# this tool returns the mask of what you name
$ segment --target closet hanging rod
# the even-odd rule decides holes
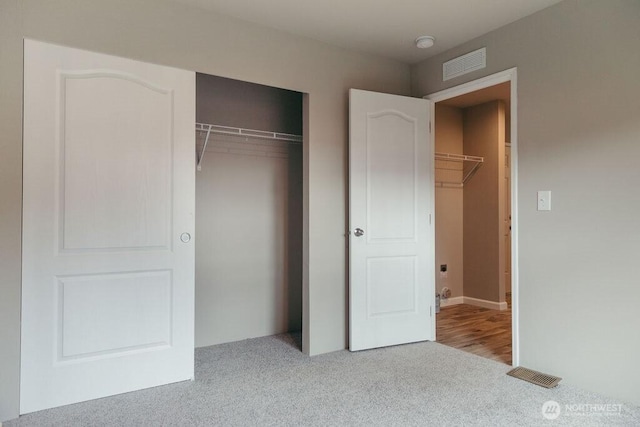
[[[302,135],[298,135],[276,132],[241,128],[201,123],[196,123],[196,130],[198,131],[229,135],[250,137],[275,140],[280,141],[284,141],[292,143],[301,143],[303,139]]]

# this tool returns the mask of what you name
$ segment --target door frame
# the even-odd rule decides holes
[[[517,66],[497,73],[424,96],[432,102],[434,106],[431,110],[430,120],[434,127],[430,135],[432,148],[435,146],[435,103],[510,81],[510,115],[511,125],[510,132],[511,154],[511,224],[512,228],[511,235],[511,282],[512,304],[512,366],[519,366],[520,362],[519,333],[519,294],[518,241],[519,232],[518,211],[518,164],[517,113]]]

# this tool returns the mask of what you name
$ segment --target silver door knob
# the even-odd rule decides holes
[[[181,234],[180,239],[183,243],[187,243],[191,240],[191,236],[190,234],[185,232]]]
[[[364,234],[364,230],[360,229],[361,228],[356,228],[354,232],[354,235],[357,237],[363,236]]]

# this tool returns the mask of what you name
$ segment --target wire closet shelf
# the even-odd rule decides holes
[[[483,157],[450,153],[436,152],[435,157],[436,162],[435,169],[443,170],[451,172],[451,171],[459,173],[462,177],[460,180],[436,180],[435,182],[436,186],[447,187],[462,188],[477,171],[484,161]],[[463,164],[461,169],[454,169],[445,166],[447,162],[463,163]]]
[[[255,138],[280,142],[284,142],[290,144],[301,144],[303,140],[302,136],[298,135],[276,132],[242,128],[202,123],[196,123],[195,128],[196,132],[204,133],[204,142],[201,148],[197,154],[197,169],[201,171],[201,164],[209,141],[212,134],[224,135],[251,138]]]

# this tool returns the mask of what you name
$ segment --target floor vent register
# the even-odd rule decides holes
[[[562,378],[542,373],[529,369],[521,367],[517,367],[508,372],[507,371],[507,375],[547,388],[551,388],[556,387]]]

